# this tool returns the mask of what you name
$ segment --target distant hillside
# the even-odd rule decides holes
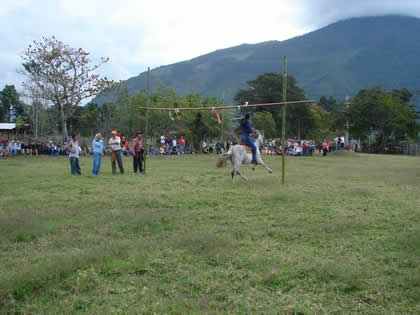
[[[173,88],[179,93],[184,94],[194,91],[204,96],[224,97],[226,103],[231,103],[235,93],[246,86],[246,82],[265,72],[282,72],[283,55],[288,55],[288,72],[295,76],[300,86],[304,88],[308,97],[317,99],[322,95],[332,95],[339,99],[343,99],[345,95],[354,95],[361,88],[377,85],[381,85],[387,88],[404,87],[411,89],[420,90],[420,42],[418,38],[420,31],[420,19],[411,17],[394,16],[355,18],[338,22],[302,36],[283,41],[270,41],[252,45],[247,44],[220,50],[186,61],[154,69],[150,72],[152,89],[160,84]],[[133,94],[146,86],[146,72],[127,80],[128,91]],[[107,94],[97,97],[94,101],[100,103],[112,100],[115,96]]]

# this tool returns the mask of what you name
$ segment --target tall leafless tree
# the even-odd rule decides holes
[[[59,114],[62,134],[63,138],[68,137],[67,125],[67,121],[74,113],[76,109],[85,100],[97,95],[103,91],[112,87],[115,82],[110,80],[95,73],[100,66],[109,61],[109,58],[101,58],[99,63],[95,64],[90,63],[89,54],[81,48],[75,49],[65,44],[53,37],[47,38],[44,37],[41,41],[33,41],[33,44],[28,46],[22,54],[23,68],[18,71],[29,79],[22,84],[26,87],[31,86],[31,90],[35,86],[46,100],[50,101],[56,108]]]

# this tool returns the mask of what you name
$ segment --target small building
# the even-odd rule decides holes
[[[21,135],[25,136],[29,134],[27,133],[30,133],[31,125],[29,124],[24,124],[21,128],[17,129],[16,127],[16,123],[0,123],[0,133],[2,134],[4,133],[8,135],[12,135],[16,136]]]

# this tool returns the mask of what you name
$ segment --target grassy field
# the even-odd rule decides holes
[[[70,177],[68,160],[64,158],[34,157],[0,160],[0,312],[47,313],[298,313],[420,313],[420,158],[400,156],[362,155],[344,152],[322,158],[288,158],[287,186],[280,185],[281,163],[279,158],[265,158],[275,174],[268,175],[261,167],[254,172],[244,167],[243,174],[249,178],[249,183],[230,181],[230,165],[224,169],[215,168],[216,156],[157,157],[149,160],[149,173],[145,176],[131,176],[131,159],[125,159],[126,175],[111,176],[109,156],[103,161],[102,172],[98,177],[90,176],[91,158],[81,158],[82,177]]]

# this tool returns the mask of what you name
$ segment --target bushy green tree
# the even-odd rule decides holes
[[[16,124],[16,129],[18,129],[18,130],[22,128],[24,125],[24,120],[22,116],[20,115],[18,116],[17,117],[15,122]]]
[[[415,137],[418,130],[418,126],[416,122],[416,117],[415,106],[408,104],[412,95],[405,89],[395,90],[391,93],[386,93],[380,86],[367,89],[363,89],[356,95],[347,111],[347,117],[349,121],[351,134],[358,137],[363,138],[367,137],[372,132],[377,134],[377,144],[384,145],[389,142],[393,141],[397,142],[408,137]]]
[[[319,99],[319,104],[325,111],[330,112],[336,110],[337,104],[337,103],[336,99],[331,96],[327,97],[328,96],[321,96],[320,101]]]
[[[309,108],[313,122],[313,126],[307,135],[307,139],[315,140],[319,141],[325,138],[332,138],[332,129],[331,131],[332,122],[330,118],[331,114],[324,110],[324,108],[318,105],[310,105]]]
[[[282,135],[276,130],[276,125],[273,118],[271,113],[265,112],[257,112],[253,115],[252,119],[253,125],[255,129],[265,132],[264,133],[265,138],[272,138],[279,137]]]
[[[9,123],[11,119],[12,107],[16,117],[24,114],[24,104],[20,100],[20,96],[16,90],[14,85],[6,85],[2,91],[0,91],[0,95],[1,109],[0,111],[3,116],[2,119],[6,118]]]

